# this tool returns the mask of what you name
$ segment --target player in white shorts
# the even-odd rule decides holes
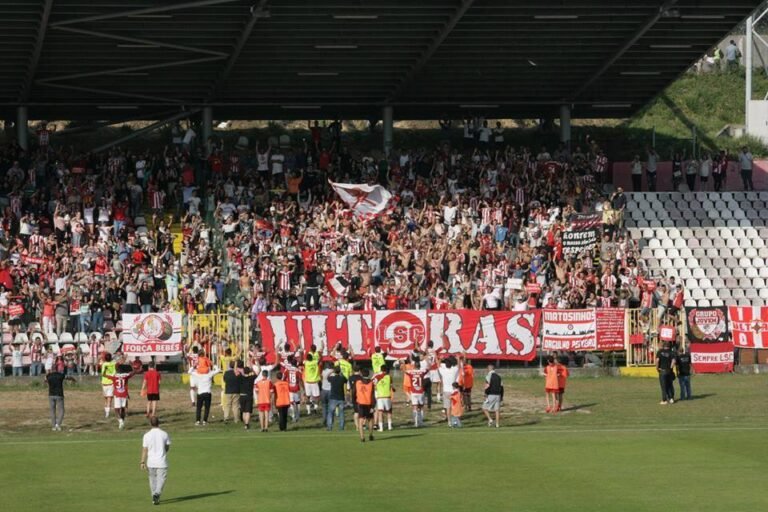
[[[423,416],[424,394],[423,380],[429,370],[425,366],[427,365],[421,365],[418,356],[412,354],[411,358],[415,369],[406,371],[411,379],[411,403],[413,410],[414,425],[416,428],[423,426]]]

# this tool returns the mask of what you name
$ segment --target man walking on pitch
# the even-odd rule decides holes
[[[167,475],[168,466],[167,459],[167,454],[170,449],[171,440],[166,432],[159,428],[160,422],[156,416],[151,416],[150,421],[151,429],[143,436],[141,460],[140,465],[141,469],[148,471],[150,489],[152,496],[152,503],[158,506]]]

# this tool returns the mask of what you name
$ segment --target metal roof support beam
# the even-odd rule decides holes
[[[53,0],[45,0],[34,48],[28,67],[25,79],[19,94],[19,101],[24,102],[28,100],[31,88],[41,55],[50,16],[52,8]]]
[[[222,57],[227,57],[226,53],[222,52],[175,44],[153,40],[146,39],[127,36],[123,36],[83,29],[67,27],[62,27],[54,26],[54,28],[60,31],[115,40],[130,43],[142,44],[190,52]]]
[[[26,106],[18,106],[16,110],[16,128],[17,142],[20,147],[26,151],[28,148],[28,111]]]
[[[198,113],[201,109],[196,109],[188,111],[182,111],[164,119],[158,121],[142,129],[136,131],[130,134],[98,147],[92,150],[93,153],[97,153],[126,142],[145,134],[160,128],[169,123],[192,115]]]
[[[626,40],[622,46],[594,73],[589,77],[571,97],[572,99],[581,95],[596,81],[635,44],[640,39],[654,26],[667,10],[673,7],[679,0],[667,0],[657,9],[655,13],[648,18],[630,38]]]
[[[131,93],[93,88],[54,83],[38,81],[38,85],[50,87],[67,90],[71,90],[106,95],[106,96],[121,97],[133,99],[138,99],[175,104],[184,104],[184,100],[135,93]]]
[[[177,4],[171,4],[163,6],[151,7],[118,12],[114,13],[90,16],[78,18],[74,18],[57,22],[51,25],[56,27],[66,25],[117,18],[150,14],[165,13],[178,10],[228,3],[233,3],[238,0],[202,0]]]
[[[386,156],[388,157],[393,147],[393,107],[389,105],[383,107],[382,115],[383,123],[383,149]]]
[[[430,44],[411,67],[407,74],[403,77],[395,88],[389,95],[386,101],[388,103],[393,102],[418,75],[426,65],[430,59],[453,30],[475,1],[473,0],[462,0],[460,5]]]
[[[252,11],[251,16],[242,31],[235,46],[229,56],[229,58],[223,70],[218,76],[210,91],[208,99],[211,100],[215,97],[217,91],[221,86],[228,79],[238,60],[241,53],[249,38],[258,19],[265,15],[264,11],[269,0],[260,0],[258,5],[252,7]]]
[[[39,80],[35,83],[45,83],[64,80],[75,79],[97,76],[111,75],[130,72],[144,71],[154,69],[158,69],[167,68],[192,64],[196,64],[221,60],[225,57],[214,56],[195,59],[190,59],[147,65],[135,66],[98,71],[73,74]]]

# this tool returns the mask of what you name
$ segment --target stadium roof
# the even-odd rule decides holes
[[[17,105],[28,104],[30,119],[127,118],[154,118],[174,110],[212,105],[217,119],[378,118],[384,105],[393,105],[396,119],[425,119],[481,113],[497,118],[541,117],[557,112],[561,103],[573,104],[573,117],[627,117],[664,88],[757,7],[759,0],[538,0],[209,0],[187,1],[128,0],[5,0],[0,7],[0,114],[11,118]]]

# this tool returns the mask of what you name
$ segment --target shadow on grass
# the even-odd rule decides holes
[[[391,436],[381,437],[377,436],[375,439],[376,442],[382,441],[395,440],[403,439],[407,438],[420,437],[424,435],[423,433],[407,433],[409,434],[389,435]]]
[[[693,395],[690,400],[698,400],[705,399],[711,397],[716,396],[716,393],[710,393],[706,394]]]
[[[584,409],[598,405],[596,402],[594,403],[590,403],[573,405],[565,408],[561,409],[561,412],[572,411],[581,410],[579,409]]]
[[[234,490],[226,490],[228,491],[213,492],[190,495],[177,497],[162,501],[163,504],[168,504],[189,501],[201,499],[223,495],[228,494],[235,492]]]

